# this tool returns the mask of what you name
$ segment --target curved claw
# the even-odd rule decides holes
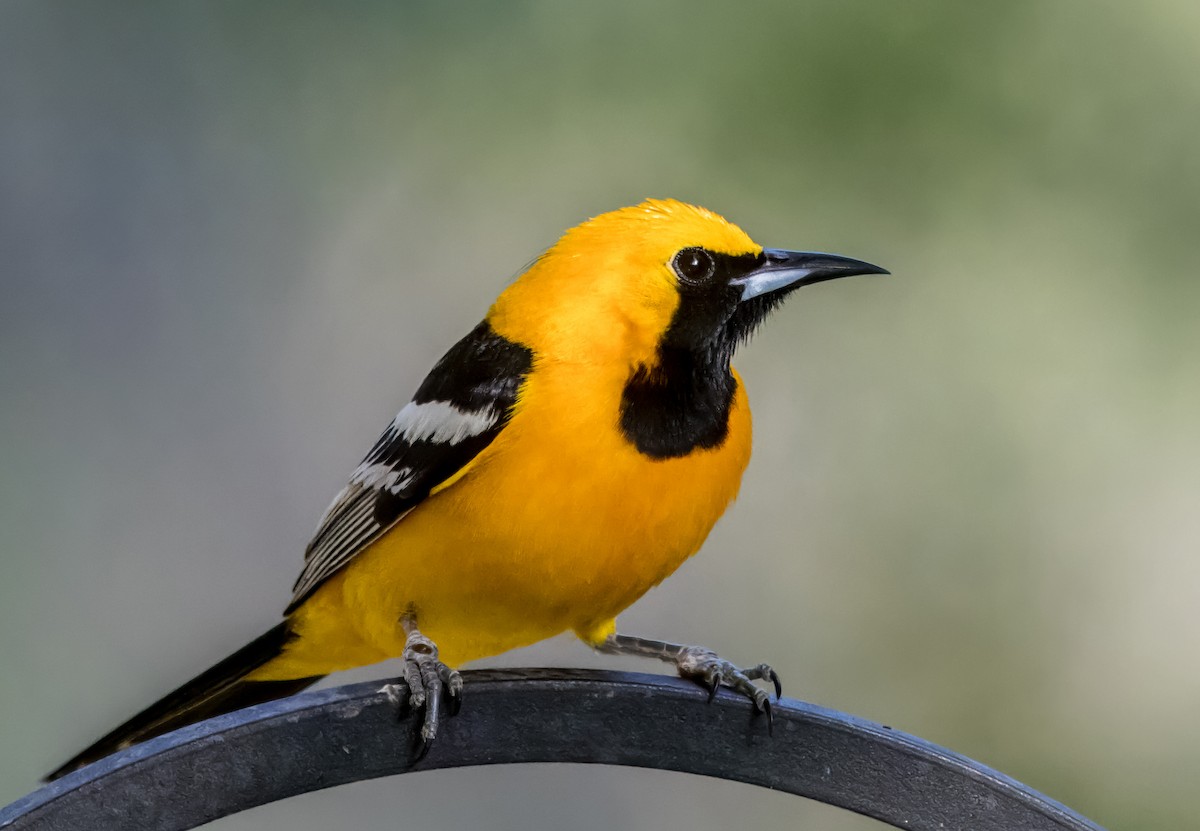
[[[708,702],[710,705],[715,698],[721,686],[722,680],[720,667],[714,664],[706,673],[704,680],[708,687]]]
[[[414,752],[410,762],[411,765],[415,765],[424,759],[428,752],[432,742],[424,738],[423,731],[418,733],[414,743]]]
[[[769,681],[773,686],[775,694],[776,700],[782,699],[782,685],[780,677],[774,668],[767,664],[761,664],[759,667],[763,679]]]
[[[780,678],[777,672],[769,664],[763,663],[752,668],[745,670],[746,676],[752,680],[760,679],[768,681],[773,685],[775,693],[776,701],[782,698],[782,686]]]
[[[451,717],[456,716],[461,709],[463,685],[463,681],[459,672],[451,669],[442,663],[439,667],[439,672],[445,671],[443,679],[448,693],[449,713]]]

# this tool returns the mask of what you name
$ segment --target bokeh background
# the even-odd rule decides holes
[[[78,4],[6,0],[0,12],[0,803],[16,798],[80,745],[273,623],[286,601],[308,535],[332,494],[437,357],[480,318],[493,296],[567,225],[649,195],[676,196],[722,211],[766,245],[836,251],[887,265],[895,277],[829,282],[796,295],[739,357],[756,411],[756,453],[739,500],[699,556],[623,616],[627,631],[705,643],[742,662],[773,661],[793,695],[895,725],[987,762],[1118,830],[1191,827],[1200,768],[1200,280],[1200,7],[1189,0],[1013,0],[999,4],[833,0],[792,2]],[[214,825],[219,829],[376,828],[877,828],[877,823],[745,786],[629,770],[546,766],[429,773],[350,786],[262,808]],[[599,658],[563,637],[487,663],[654,667]]]

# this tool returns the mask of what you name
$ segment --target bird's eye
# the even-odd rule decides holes
[[[674,267],[679,276],[684,280],[691,283],[699,283],[711,276],[715,268],[715,263],[711,253],[701,248],[694,247],[681,250],[674,256]]]

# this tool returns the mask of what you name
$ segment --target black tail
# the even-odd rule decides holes
[[[286,620],[127,721],[78,754],[46,777],[50,781],[119,750],[178,728],[242,708],[287,696],[308,687],[324,676],[268,681],[245,681],[244,677],[278,655],[291,637]]]

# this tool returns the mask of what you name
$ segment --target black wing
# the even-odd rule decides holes
[[[436,487],[463,467],[496,438],[511,418],[519,387],[532,366],[532,351],[497,334],[485,320],[453,347],[433,368],[409,403],[395,417],[326,512],[306,551],[304,568],[296,582],[287,614],[297,608],[316,588],[347,565],[353,557],[398,522]]]

